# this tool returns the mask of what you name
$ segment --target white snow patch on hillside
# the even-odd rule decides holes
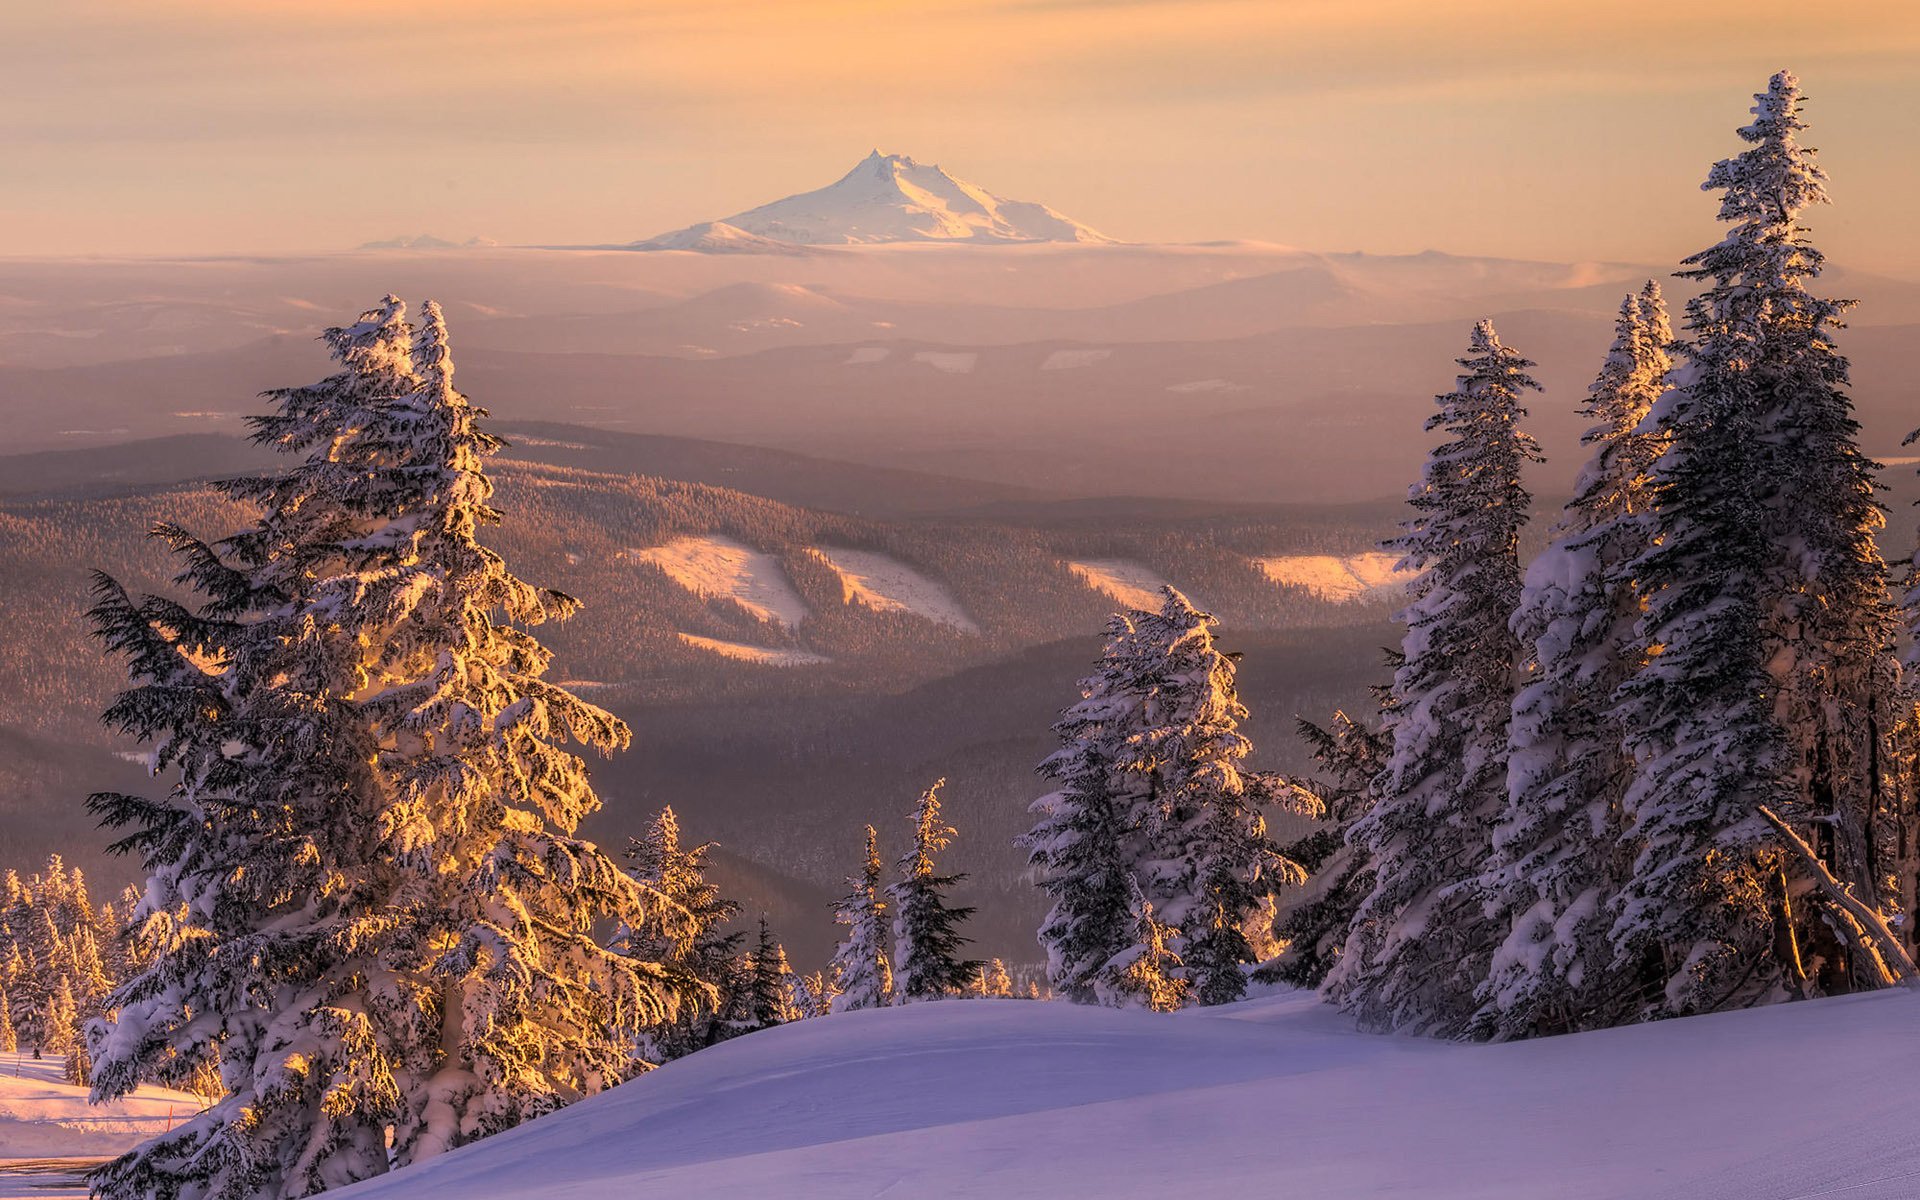
[[[955,352],[922,351],[914,353],[913,361],[926,364],[943,373],[956,374],[967,374],[974,371],[979,356],[977,352]]]
[[[976,634],[980,631],[944,585],[925,576],[897,560],[877,552],[838,548],[814,547],[809,552],[832,569],[839,578],[845,603],[857,603],[876,611],[910,613],[964,632]]]
[[[1210,378],[1170,385],[1164,390],[1178,394],[1193,394],[1214,392],[1225,393],[1239,392],[1249,390],[1248,385],[1240,384],[1221,378]]]
[[[845,365],[868,365],[885,361],[890,357],[891,349],[884,347],[861,347],[853,350],[845,361]]]
[[[1061,349],[1053,351],[1041,364],[1041,370],[1046,371],[1078,369],[1094,365],[1110,357],[1112,353],[1112,349],[1098,348],[1096,349]]]
[[[1141,564],[1126,560],[1087,560],[1068,562],[1070,570],[1090,587],[1133,609],[1157,611],[1165,604],[1161,589],[1171,584],[1165,578]]]
[[[1398,555],[1381,552],[1366,552],[1354,555],[1290,555],[1256,558],[1254,562],[1267,578],[1275,582],[1303,587],[1328,600],[1342,602],[1391,598],[1399,594],[1415,573],[1396,569]]]
[[[826,657],[802,650],[765,648],[681,632],[677,636],[687,645],[738,661],[783,667],[792,667],[822,664],[831,661]]]
[[[774,556],[721,536],[683,536],[659,547],[630,551],[635,558],[658,567],[677,583],[701,597],[728,599],[759,619],[791,627],[799,624],[808,614],[804,603]]]
[[[197,1096],[146,1086],[125,1099],[98,1106],[89,1103],[87,1089],[68,1085],[63,1078],[64,1056],[50,1055],[36,1062],[30,1054],[0,1053],[0,1160],[57,1158],[116,1155],[198,1113],[205,1103]]]
[[[834,1015],[754,1033],[686,1057],[566,1111],[337,1194],[339,1200],[532,1200],[536,1197],[831,1200],[877,1196],[991,1200],[1261,1196],[1331,1200],[1802,1200],[1810,1196],[1897,1200],[1917,1194],[1920,1142],[1911,1135],[1913,1051],[1920,995],[1889,991],[1494,1046],[1363,1034],[1310,994],[1292,993],[1172,1016],[1023,1000],[952,1001]],[[1803,1065],[1783,1103],[1782,1054]]]

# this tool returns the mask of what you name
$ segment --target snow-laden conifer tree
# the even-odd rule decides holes
[[[635,877],[651,894],[642,926],[624,930],[615,943],[623,952],[646,962],[657,962],[705,986],[669,1021],[647,1033],[642,1050],[643,1059],[655,1065],[713,1044],[732,1034],[745,1019],[747,973],[743,945],[746,932],[727,930],[740,908],[706,878],[707,858],[716,842],[683,848],[677,814],[668,806],[654,819],[644,837],[633,840],[627,852]]]
[[[1095,985],[1099,1002],[1114,1007],[1143,1007],[1156,1012],[1171,1012],[1186,1005],[1191,986],[1172,944],[1175,931],[1156,918],[1151,902],[1146,898],[1134,876],[1127,877],[1134,924],[1129,946],[1106,963]]]
[[[1806,208],[1825,201],[1824,174],[1800,143],[1799,84],[1785,71],[1773,77],[1740,135],[1752,148],[1713,167],[1704,187],[1722,192],[1720,217],[1732,226],[1720,243],[1688,260],[1687,276],[1709,284],[1689,305],[1679,367],[1651,419],[1665,446],[1653,472],[1655,544],[1632,568],[1647,599],[1640,630],[1650,649],[1647,665],[1624,687],[1622,712],[1641,769],[1625,800],[1635,858],[1612,930],[1616,954],[1638,982],[1637,1006],[1651,1015],[1709,1011],[1872,982],[1846,918],[1813,896],[1823,872],[1871,904],[1882,899],[1871,839],[1886,711],[1877,695],[1891,675],[1891,620],[1874,532],[1881,519],[1845,389],[1848,367],[1830,340],[1845,304],[1813,297],[1806,286],[1823,261],[1796,222]],[[1810,869],[1796,854],[1796,837],[1813,846],[1819,865]],[[1784,819],[1795,837],[1784,837],[1768,815]]]
[[[1394,744],[1372,809],[1353,826],[1350,837],[1371,860],[1375,885],[1358,910],[1344,952],[1327,979],[1328,994],[1367,1027],[1454,1035],[1463,1031],[1476,1006],[1474,993],[1501,934],[1483,913],[1476,881],[1489,850],[1491,827],[1505,805],[1508,731],[1519,646],[1509,627],[1520,593],[1518,541],[1531,501],[1520,476],[1524,464],[1540,457],[1534,441],[1519,428],[1524,392],[1537,389],[1526,359],[1500,342],[1490,320],[1477,324],[1454,391],[1436,397],[1440,409],[1426,424],[1451,438],[1432,453],[1408,500],[1415,513],[1396,542],[1403,568],[1418,572],[1400,619],[1407,628],[1386,717]]]
[[[7,994],[4,990],[0,990],[0,1052],[15,1053],[19,1050],[19,1039],[14,1021],[12,1007]]]
[[[890,889],[894,910],[894,967],[898,997],[902,1003],[963,994],[981,963],[957,957],[969,940],[958,929],[975,910],[970,906],[951,906],[945,894],[966,876],[939,874],[935,857],[949,845],[956,832],[942,817],[939,792],[946,782],[942,778],[924,792],[914,808],[912,846],[898,863],[899,877]]]
[[[1166,586],[1161,610],[1134,616],[1135,669],[1142,700],[1141,723],[1127,744],[1132,767],[1149,777],[1143,825],[1148,853],[1135,869],[1158,918],[1177,931],[1172,944],[1193,999],[1204,1006],[1232,1002],[1244,996],[1248,969],[1259,961],[1248,933],[1256,921],[1272,924],[1273,898],[1282,888],[1305,882],[1305,871],[1282,853],[1268,831],[1263,809],[1288,802],[1307,815],[1319,815],[1312,797],[1281,787],[1271,777],[1243,771],[1240,765],[1252,748],[1237,726],[1248,714],[1237,698],[1234,660],[1217,649],[1212,636],[1216,618],[1197,609],[1176,589]]]
[[[1138,922],[1131,894],[1130,872],[1144,853],[1139,828],[1148,781],[1142,772],[1123,769],[1132,754],[1126,743],[1136,730],[1142,697],[1133,675],[1133,620],[1122,613],[1110,618],[1106,650],[1095,673],[1080,681],[1081,700],[1066,711],[1053,728],[1062,745],[1039,765],[1038,772],[1059,786],[1032,804],[1037,823],[1018,843],[1027,850],[1036,881],[1052,902],[1037,937],[1047,956],[1048,977],[1055,994],[1083,1003],[1095,999],[1095,984],[1115,956],[1133,945]]]
[[[832,966],[833,983],[838,990],[832,1001],[833,1013],[888,1006],[893,1003],[894,993],[889,910],[882,883],[883,867],[874,826],[866,826],[865,854],[861,874],[848,880],[850,891],[835,907],[836,922],[846,927],[846,934],[837,947]]]
[[[1520,639],[1524,669],[1510,728],[1506,810],[1493,832],[1493,856],[1482,882],[1493,915],[1507,930],[1481,989],[1482,1007],[1473,1025],[1476,1036],[1506,1039],[1612,1025],[1631,1015],[1632,996],[1621,994],[1609,933],[1614,902],[1631,856],[1625,845],[1621,803],[1635,773],[1614,696],[1645,656],[1637,628],[1641,605],[1630,567],[1649,548],[1649,473],[1659,452],[1658,436],[1642,423],[1664,390],[1672,335],[1658,285],[1623,300],[1612,346],[1581,412],[1594,422],[1582,440],[1593,448],[1549,544],[1529,565],[1513,630]]]
[[[1013,984],[1011,976],[1003,960],[996,957],[983,970],[982,995],[989,998],[1010,998],[1013,994]]]
[[[795,979],[784,947],[774,938],[764,916],[759,920],[758,937],[749,960],[749,999],[746,1012],[752,1029],[762,1029],[799,1019],[800,1014],[795,1003]]]
[[[519,627],[570,614],[578,603],[517,581],[475,535],[497,519],[482,464],[500,444],[474,425],[479,414],[454,387],[443,319],[431,303],[417,332],[392,297],[355,325],[325,335],[342,370],[317,385],[270,392],[277,411],[254,419],[256,440],[301,459],[278,473],[221,485],[261,511],[254,525],[215,544],[163,526],[200,604],[134,597],[102,576],[93,617],[104,641],[128,658],[134,685],[110,709],[109,721],[154,746],[154,763],[179,777],[165,799],[103,794],[92,803],[150,872],[135,918],[151,960],[110,997],[117,1016],[89,1030],[95,1096],[109,1099],[150,1080],[185,1086],[218,1062],[224,1094],[201,1114],[101,1169],[94,1185],[108,1200],[300,1196],[339,1186],[458,1145],[617,1082],[627,1072],[633,1039],[672,1005],[661,967],[610,953],[594,939],[597,921],[642,922],[642,889],[571,829],[598,804],[569,743],[612,749],[627,738],[618,720],[540,679],[549,655]]]
[[[1385,765],[1391,742],[1382,732],[1357,721],[1343,711],[1336,711],[1326,728],[1301,718],[1296,725],[1320,769],[1319,777],[1291,785],[1309,792],[1325,815],[1328,824],[1288,846],[1284,853],[1309,873],[1305,897],[1289,905],[1276,925],[1275,934],[1286,946],[1279,960],[1262,973],[1296,986],[1316,988],[1324,981],[1341,951],[1359,904],[1372,891],[1373,875],[1366,856],[1346,839],[1349,830],[1373,805],[1375,783]]]

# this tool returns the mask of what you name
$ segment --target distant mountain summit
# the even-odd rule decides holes
[[[938,166],[922,164],[904,155],[885,155],[876,150],[837,182],[712,222],[706,222],[635,244],[635,248],[698,250],[708,252],[765,252],[797,246],[826,246],[910,242],[1011,243],[1107,243],[1113,240],[1043,204],[1005,199],[950,174]]]

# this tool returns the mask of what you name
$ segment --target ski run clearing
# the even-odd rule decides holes
[[[1267,578],[1277,583],[1304,587],[1324,599],[1339,602],[1385,599],[1397,596],[1414,574],[1396,569],[1399,556],[1381,551],[1345,556],[1319,555],[1292,555],[1257,558],[1254,562]]]
[[[97,1106],[89,1103],[87,1090],[63,1081],[63,1056],[49,1055],[37,1061],[29,1053],[0,1052],[0,1170],[11,1174],[15,1160],[114,1156],[196,1114],[205,1103],[197,1096],[146,1086],[124,1099]],[[6,1184],[0,1182],[0,1196],[7,1195]]]
[[[825,664],[831,660],[824,656],[801,650],[768,648],[759,647],[682,632],[677,635],[686,645],[738,661],[783,667],[794,667]]]
[[[904,564],[881,553],[840,548],[813,547],[808,551],[834,571],[841,583],[845,603],[857,603],[875,611],[909,613],[966,633],[977,634],[981,631],[943,585],[924,576]]]
[[[1070,570],[1089,586],[1131,609],[1158,611],[1164,602],[1161,589],[1170,585],[1166,579],[1141,564],[1125,560],[1087,560],[1068,562]]]
[[[1920,1141],[1911,1136],[1912,1080],[1920,995],[1896,990],[1493,1046],[1356,1033],[1346,1019],[1308,993],[1288,993],[1170,1016],[1023,1000],[959,1000],[842,1014],[773,1028],[704,1050],[594,1099],[444,1157],[337,1193],[344,1200],[674,1197],[839,1200],[850,1197],[1113,1198],[1252,1196],[1344,1200],[1393,1196],[1431,1200],[1888,1200],[1920,1194]],[[1799,1064],[1782,1082],[1782,1048]]]
[[[758,619],[793,628],[807,617],[806,605],[789,580],[776,557],[722,536],[681,536],[663,546],[629,552],[637,559],[659,568],[675,582],[703,598],[728,599]]]

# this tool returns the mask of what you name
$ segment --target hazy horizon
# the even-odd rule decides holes
[[[1903,219],[1920,174],[1920,134],[1906,118],[1920,73],[1920,16],[1899,5],[1867,2],[1830,15],[1780,3],[1629,4],[1583,13],[1503,1],[1436,8],[1394,0],[1346,4],[1233,0],[984,0],[898,4],[569,0],[527,11],[490,0],[387,8],[356,0],[319,11],[220,1],[195,5],[89,0],[0,15],[0,64],[16,95],[0,118],[10,184],[0,195],[0,256],[319,253],[403,234],[493,238],[509,245],[630,242],[829,183],[874,148],[935,163],[1007,197],[1040,201],[1125,242],[1261,240],[1325,251],[1448,252],[1563,261],[1670,261],[1713,240],[1713,200],[1697,190],[1710,162],[1736,151],[1750,96],[1781,66],[1799,73],[1836,203],[1812,216],[1817,239],[1833,260],[1909,274],[1920,270],[1920,238]]]

